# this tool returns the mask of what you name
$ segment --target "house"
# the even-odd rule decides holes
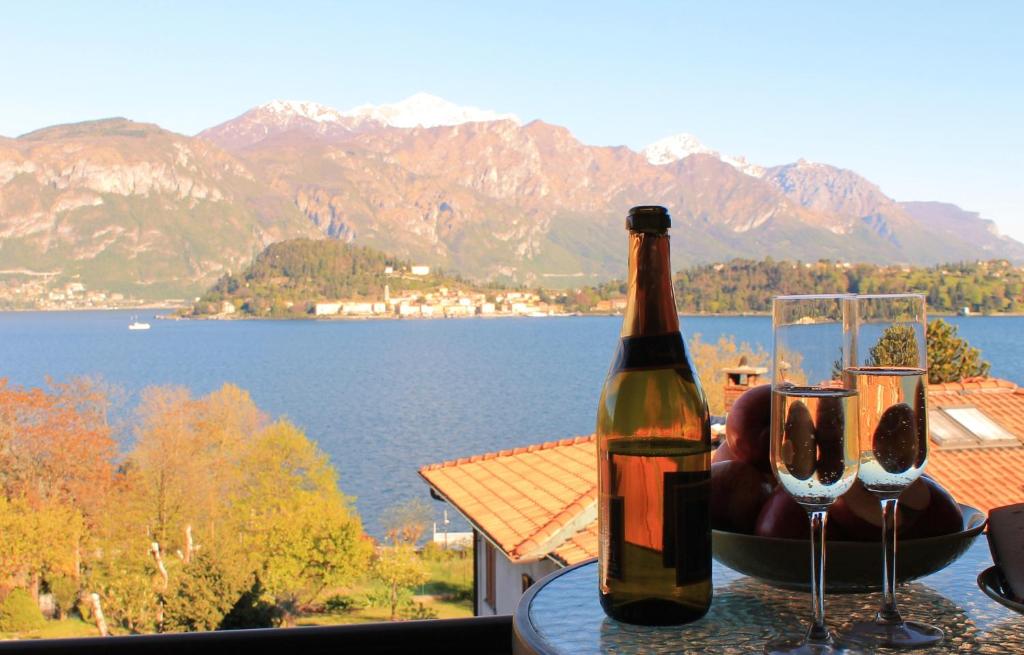
[[[595,556],[597,551],[595,473],[596,456],[593,436],[566,439],[424,466],[419,472],[430,487],[433,495],[449,503],[467,519],[473,528],[474,576],[474,613],[478,616],[512,614],[523,591],[548,573]]]
[[[418,471],[430,487],[432,495],[454,506],[473,527],[474,577],[474,609],[476,616],[512,613],[522,593],[537,580],[550,572],[597,556],[598,542],[596,511],[596,464],[595,439],[590,435],[479,455],[425,466]],[[1024,501],[1024,388],[1001,379],[971,379],[960,382],[928,386],[930,438],[927,473],[942,485],[960,502],[983,510]]]
[[[317,316],[334,315],[338,314],[341,309],[342,305],[341,303],[333,302],[320,302],[315,304],[314,309],[314,315]]]
[[[410,274],[417,276],[424,276],[429,275],[430,271],[430,267],[425,265],[414,265],[410,267]]]

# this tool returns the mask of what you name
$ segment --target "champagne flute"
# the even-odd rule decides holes
[[[846,328],[853,295],[817,295],[812,296],[783,296],[773,299],[773,363],[771,429],[771,464],[779,483],[809,514],[811,541],[811,587],[813,618],[806,635],[780,638],[767,643],[763,652],[770,655],[793,654],[841,654],[860,653],[858,649],[837,639],[826,626],[824,605],[825,535],[827,508],[854,484],[858,466],[858,391],[847,386],[843,371],[850,363],[847,341],[850,331]]]
[[[856,389],[860,397],[860,458],[859,479],[881,502],[883,517],[883,591],[882,604],[873,621],[855,623],[847,637],[869,645],[899,648],[913,648],[937,644],[943,640],[943,630],[927,624],[904,620],[897,608],[895,593],[896,535],[896,514],[899,494],[920,476],[926,464],[928,451],[926,314],[925,297],[919,294],[896,294],[892,295],[861,295],[856,298],[850,341],[854,364],[844,372],[848,385]]]

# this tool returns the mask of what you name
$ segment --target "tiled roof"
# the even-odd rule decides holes
[[[1000,506],[1024,502],[1024,447],[954,450],[932,449],[929,454],[926,472],[948,490],[958,502],[975,507],[985,512]]]
[[[929,385],[928,392],[929,406],[933,408],[974,406],[1024,442],[1024,390],[1010,381],[992,378],[984,379],[975,378],[953,383]]]
[[[976,507],[986,512],[995,507],[1024,501],[1024,447],[949,450],[931,447],[926,471],[952,494],[957,501]],[[1012,382],[995,378],[972,378],[958,382],[930,385],[928,391],[929,406],[933,408],[954,407],[975,407],[1024,443],[1024,390]]]
[[[596,519],[582,530],[578,532],[551,553],[551,556],[564,565],[569,566],[594,557],[598,556],[598,530]]]
[[[418,472],[429,484],[514,561],[536,559],[546,556],[593,522],[596,516],[596,455],[593,435],[544,443],[425,466]]]

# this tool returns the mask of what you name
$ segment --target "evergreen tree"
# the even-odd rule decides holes
[[[869,365],[877,367],[905,367],[920,368],[920,355],[917,338],[914,329],[911,325],[893,324],[885,329],[878,342],[870,348]]]
[[[218,629],[223,630],[274,627],[280,618],[281,613],[277,606],[265,598],[266,592],[258,576],[254,576],[253,585],[244,592],[221,622]]]
[[[207,631],[216,629],[236,603],[239,597],[239,590],[231,585],[224,571],[214,558],[205,553],[199,553],[193,557],[191,561],[183,570],[172,592],[167,596],[164,609],[164,629],[169,632],[198,631]]]
[[[958,381],[964,378],[979,376],[987,377],[990,369],[990,363],[981,359],[981,354],[979,350],[970,346],[967,341],[957,336],[957,327],[940,319],[936,319],[929,323],[927,331],[927,347],[929,367],[929,382],[933,384]]]

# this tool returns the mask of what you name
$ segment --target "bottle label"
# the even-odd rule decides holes
[[[607,577],[623,580],[623,569],[625,530],[625,499],[621,496],[610,496],[609,501],[609,540],[607,552]]]
[[[710,573],[710,557],[711,553],[710,532],[705,528],[709,525],[710,475],[709,471],[672,472],[663,474],[663,567],[675,569],[677,587],[705,580]]]
[[[619,371],[638,369],[649,369],[677,367],[688,363],[684,344],[680,332],[653,336],[625,337],[620,340],[620,345],[612,369]]]

